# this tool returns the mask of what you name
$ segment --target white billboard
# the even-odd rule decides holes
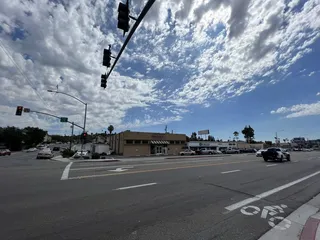
[[[208,135],[209,134],[209,130],[200,130],[199,132],[198,130],[198,135]]]

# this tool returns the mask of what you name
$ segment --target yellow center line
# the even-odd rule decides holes
[[[192,165],[173,167],[156,169],[152,169],[133,171],[129,172],[111,173],[105,174],[87,175],[75,177],[69,177],[68,180],[82,179],[99,177],[103,177],[121,175],[133,174],[142,173],[154,172],[163,171],[173,170],[182,169],[192,168],[203,167],[211,166],[224,165],[233,164],[249,162],[258,162],[255,160],[249,160],[245,161],[240,161],[224,163],[203,164]]]

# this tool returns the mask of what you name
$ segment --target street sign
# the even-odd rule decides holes
[[[60,122],[68,122],[68,118],[64,117],[61,117],[60,120]]]
[[[28,108],[24,108],[24,112],[27,113],[31,112],[30,111],[30,109]]]

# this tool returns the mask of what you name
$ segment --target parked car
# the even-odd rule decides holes
[[[313,150],[313,149],[308,148],[304,148],[303,150],[302,148],[302,151],[307,152],[309,152]]]
[[[196,154],[195,151],[188,149],[186,149],[180,152],[180,154],[181,156],[186,155],[195,155]]]
[[[226,149],[226,154],[239,154],[240,152],[240,150],[236,149],[228,149],[227,151]]]
[[[89,151],[77,151],[72,157],[76,159],[82,158],[81,157],[85,159],[89,159],[90,158]]]
[[[258,151],[255,149],[242,149],[241,148],[240,153],[255,153]]]
[[[266,149],[261,149],[256,152],[256,157],[262,157],[262,153],[268,150]]]
[[[37,148],[30,148],[24,151],[28,152],[34,152],[38,150]]]
[[[288,161],[292,160],[291,159],[290,152],[289,154],[288,150],[280,148],[268,148],[266,152],[265,150],[262,154],[262,158],[263,156],[264,161],[273,160],[279,160],[281,163],[285,158]]]
[[[54,156],[51,150],[52,149],[46,148],[43,149],[38,152],[38,153],[36,158],[39,159],[45,158],[49,159],[53,157]]]
[[[208,148],[201,148],[200,150],[200,154],[204,154],[202,155],[207,154],[215,154],[215,150]]]
[[[53,150],[51,151],[60,151],[60,147],[53,147]]]
[[[215,154],[221,154],[223,153],[219,150],[215,150]]]
[[[11,155],[11,151],[8,149],[1,149],[0,152],[0,156],[2,156]]]

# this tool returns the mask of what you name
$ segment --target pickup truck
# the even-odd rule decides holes
[[[281,163],[285,158],[288,161],[292,160],[291,159],[290,154],[286,149],[278,148],[268,148],[267,151],[262,152],[262,156],[264,160],[265,161],[267,162],[269,160],[279,160]]]
[[[207,148],[201,148],[200,150],[200,154],[215,154],[216,152],[217,151]]]
[[[228,154],[239,154],[240,152],[240,150],[238,149],[227,149],[225,153]]]

